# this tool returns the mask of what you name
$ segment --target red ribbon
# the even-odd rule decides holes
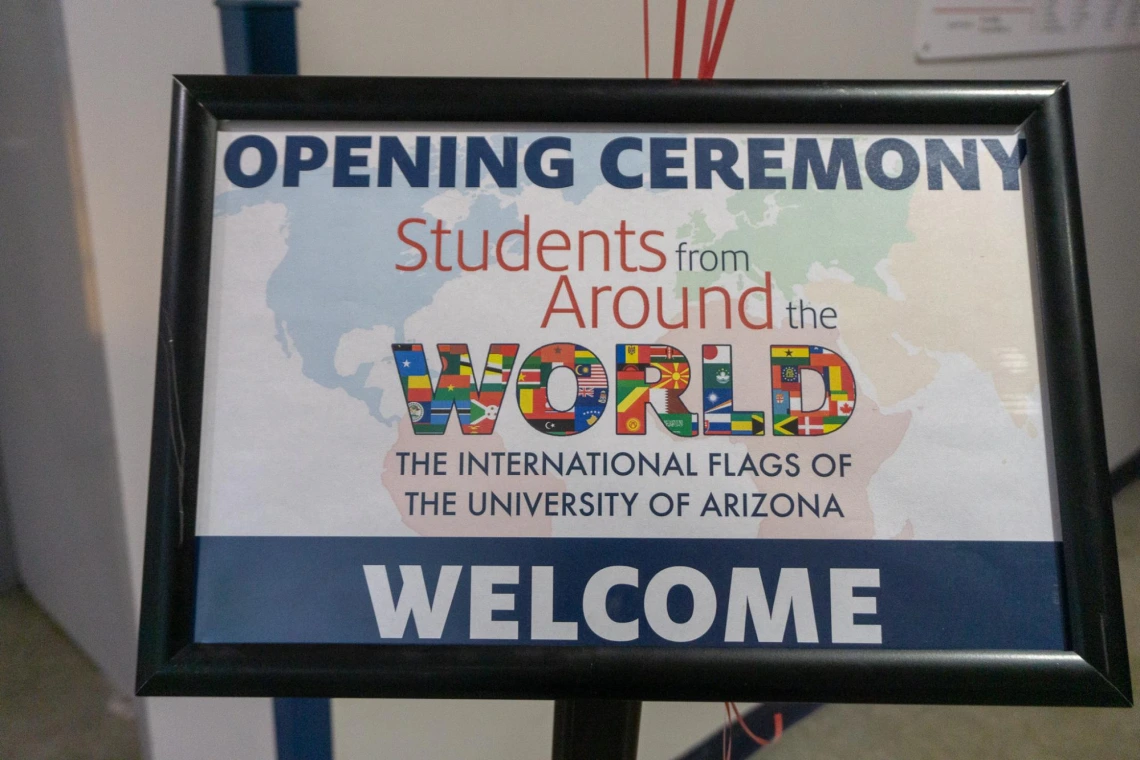
[[[734,0],[725,0],[725,5],[720,17],[720,21],[713,46],[708,58],[703,61],[697,78],[710,79],[714,76],[734,4]],[[706,37],[711,30],[711,14],[706,23]],[[712,3],[716,0],[710,0],[710,11]]]
[[[715,74],[727,29],[736,0],[726,0],[720,16],[719,24],[716,23],[717,0],[708,0],[706,16],[698,69],[698,79],[711,79]],[[687,0],[677,0],[677,8],[674,45],[673,78],[680,79],[682,71]],[[643,0],[643,44],[645,77],[649,78],[650,51],[649,46],[649,0]],[[715,39],[713,32],[716,27]]]
[[[686,0],[677,0],[677,12],[675,36],[674,49],[673,74],[673,79],[680,79],[682,70],[686,5]]]
[[[644,61],[645,77],[649,79],[649,65],[650,61],[649,42],[649,0],[643,0],[643,28],[644,36]]]
[[[710,55],[714,27],[716,14],[717,0],[708,0],[707,10],[701,51],[698,68],[698,78],[704,78],[705,67]]]

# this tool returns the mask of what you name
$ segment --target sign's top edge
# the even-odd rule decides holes
[[[261,81],[321,82],[334,83],[426,82],[479,84],[486,83],[531,83],[555,86],[581,84],[600,85],[611,84],[615,85],[664,86],[674,88],[715,88],[719,86],[830,87],[845,89],[880,88],[922,88],[934,90],[960,87],[981,88],[1003,91],[1033,89],[1053,91],[1069,83],[1065,79],[916,79],[894,78],[875,79],[811,78],[720,78],[713,80],[611,77],[517,77],[407,76],[307,75],[244,75],[174,74],[173,79],[184,83],[256,80]]]

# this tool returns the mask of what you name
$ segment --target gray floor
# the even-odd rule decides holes
[[[141,757],[131,700],[115,695],[91,663],[22,591],[13,591],[0,596],[0,760],[136,760]]]

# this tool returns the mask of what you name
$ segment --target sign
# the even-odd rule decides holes
[[[881,698],[856,686],[796,688],[768,666],[792,654],[823,675],[831,663],[869,664],[935,652],[952,662],[1013,652],[1064,661],[1075,657],[1063,477],[1075,463],[1058,458],[1061,431],[1048,392],[1068,395],[1049,373],[1040,268],[1054,267],[1036,216],[1033,133],[1014,124],[834,123],[835,112],[820,110],[819,125],[760,118],[649,119],[639,110],[599,119],[547,112],[513,120],[468,105],[435,115],[410,83],[371,80],[409,108],[328,119],[301,107],[303,88],[345,86],[303,81],[275,85],[296,110],[272,122],[240,114],[212,126],[199,185],[180,180],[177,144],[172,194],[188,187],[205,220],[197,250],[195,318],[169,324],[199,341],[191,400],[156,421],[156,452],[192,424],[194,443],[181,453],[182,547],[193,544],[183,635],[192,651],[307,652],[299,672],[248,683],[261,694],[284,682],[342,696],[363,687],[303,675],[348,650],[384,694],[580,695],[594,657],[618,671],[639,660],[663,669],[664,693],[634,679],[622,694],[692,695],[686,676],[704,662],[740,667],[700,693],[720,700],[773,672],[771,696]],[[504,684],[503,673],[545,660],[566,667],[569,681]],[[403,684],[404,655],[470,684]],[[1037,693],[1004,685],[1009,700],[1057,700],[1079,681],[1074,676]],[[566,84],[553,91],[599,99],[642,86]],[[451,83],[463,103],[473,88],[511,98],[510,83]],[[975,699],[950,685],[903,693],[903,698]],[[164,495],[151,502],[152,520],[169,520],[175,507]],[[727,102],[733,91],[763,99],[765,85],[748,83],[716,94]],[[203,79],[183,88],[237,88],[243,81]],[[707,90],[682,84],[673,91],[699,101]],[[472,656],[486,675],[460,672]],[[1099,415],[1078,422],[1099,432]]]
[[[1121,0],[935,0],[925,0],[920,11],[917,39],[917,55],[920,60],[941,60],[1036,54],[1089,49],[1108,49],[1140,45],[1140,2]]]

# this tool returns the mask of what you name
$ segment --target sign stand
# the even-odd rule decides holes
[[[641,701],[631,701],[591,699],[555,700],[552,760],[636,760],[641,710]]]
[[[1125,705],[1132,704],[1070,118],[1064,82],[653,82],[533,79],[305,78],[181,77],[175,82],[137,687],[141,695],[254,695],[548,699],[576,695],[720,702],[727,696],[800,701]],[[710,257],[691,248],[678,221],[712,207],[756,209],[778,184],[801,212],[771,242],[793,247],[811,229],[821,250],[859,236],[867,224],[894,231],[833,261],[868,278],[902,238],[926,241],[905,257],[911,301],[840,277],[779,317],[771,295],[808,281],[809,258],[787,263],[758,248],[758,269],[736,245],[754,232],[739,224]],[[853,366],[862,352],[829,330],[860,331],[884,358],[873,376],[912,378],[900,398],[927,398],[909,352],[896,352],[890,321],[960,360],[940,391],[905,418],[858,401]],[[599,757],[627,751],[636,704],[615,715],[593,702],[561,705],[556,755]],[[455,258],[430,255],[426,202],[460,192],[477,213],[458,221],[484,240],[485,265]],[[879,471],[899,480],[884,505],[909,530],[883,541],[861,533],[875,513],[868,485]],[[684,309],[719,270],[734,284],[703,329]],[[773,393],[761,409],[731,411],[735,344],[739,371]],[[399,381],[407,413],[374,438],[378,393]],[[552,407],[544,391],[574,357],[575,413]],[[325,424],[331,377],[352,392],[334,429]],[[519,408],[504,437],[461,443],[464,433],[490,436],[503,402]],[[589,254],[587,235],[627,246],[625,263]],[[571,444],[538,436],[590,434],[587,457],[557,462]],[[788,598],[786,615],[748,620],[749,604]],[[530,231],[535,243],[529,270],[503,246]],[[971,274],[931,300],[921,288],[964,266]],[[345,335],[361,346],[357,371],[332,361]],[[803,372],[826,376],[825,398],[805,402]],[[851,227],[820,224],[836,203],[851,204]],[[303,325],[309,341],[294,359],[283,324]],[[618,294],[639,296],[645,308],[635,323],[617,307]],[[907,430],[930,431],[922,447],[895,458]],[[483,456],[461,470],[444,461],[452,450]],[[1017,501],[999,520],[988,506],[996,493]],[[693,611],[680,606],[668,604],[675,586],[687,586]],[[493,523],[495,488],[514,522]],[[649,165],[617,166],[624,151],[640,151]],[[320,374],[298,374],[307,354],[322,359]],[[391,362],[384,381],[366,384],[375,362]],[[541,471],[527,472],[530,447],[544,451]],[[931,474],[957,485],[925,496]],[[961,409],[992,426],[961,429]],[[1003,387],[1031,400],[1011,411]],[[1025,455],[1004,463],[993,453],[1012,446]],[[316,498],[343,506],[335,515],[312,507]]]

